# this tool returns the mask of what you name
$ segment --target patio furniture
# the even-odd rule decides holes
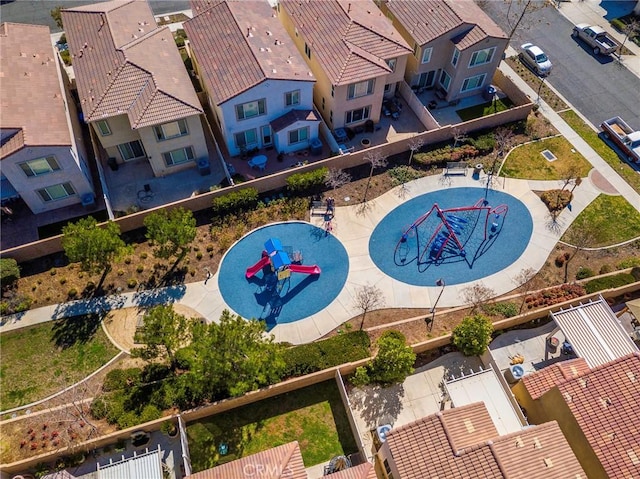
[[[343,128],[337,128],[334,132],[334,136],[337,142],[340,143],[348,140],[348,136],[346,130]]]
[[[252,158],[248,163],[251,168],[257,168],[261,171],[264,171],[268,158],[264,155],[257,155]]]
[[[338,144],[339,152],[342,155],[353,152],[355,149],[355,147],[354,146],[348,147],[347,146],[343,144]]]

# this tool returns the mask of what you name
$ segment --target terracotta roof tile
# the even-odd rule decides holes
[[[26,145],[71,145],[71,140],[65,104],[65,95],[61,88],[56,56],[50,38],[50,32],[47,26],[10,23],[1,23],[0,30],[0,107],[2,112],[0,126],[3,130],[0,158],[4,158]]]
[[[82,108],[86,122],[126,113],[132,128],[139,128],[202,113],[202,109],[177,49],[171,33],[167,27],[158,28],[150,8],[146,1],[128,1],[115,0],[106,2],[63,10],[62,14],[71,54]]]
[[[374,466],[373,464],[367,462],[350,468],[342,471],[335,472],[330,475],[330,479],[377,479]]]
[[[283,0],[280,5],[285,9],[329,78],[333,85],[343,85],[387,74],[391,71],[384,61],[411,53],[409,46],[373,2],[369,0],[352,1],[340,0],[301,2],[297,0]]]
[[[312,110],[290,110],[290,111],[279,117],[271,121],[270,124],[273,130],[276,132],[280,131],[298,121],[319,121],[318,115]]]
[[[559,362],[535,372],[524,376],[522,380],[527,390],[533,399],[537,399],[549,390],[564,380],[574,377],[590,369],[583,357]]]
[[[263,479],[308,479],[300,450],[299,443],[295,441],[235,460],[210,469],[189,475],[186,479],[241,479],[247,477],[259,477]]]
[[[506,34],[471,0],[394,0],[386,4],[393,14],[404,26],[418,44],[424,45],[459,27],[467,25],[469,29],[466,33],[457,36],[455,41],[460,49],[464,49],[488,37],[507,38]]]

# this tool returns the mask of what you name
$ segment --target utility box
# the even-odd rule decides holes
[[[322,152],[323,145],[321,140],[319,138],[315,138],[310,141],[310,153],[313,155],[320,155]]]
[[[197,167],[199,172],[201,176],[205,176],[211,174],[210,164],[208,159],[199,159],[197,163]]]

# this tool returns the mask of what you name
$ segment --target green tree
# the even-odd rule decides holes
[[[246,320],[224,309],[219,321],[208,324],[194,323],[192,346],[195,358],[190,371],[192,386],[205,398],[211,399],[232,396],[238,396],[255,389],[274,383],[280,379],[285,367],[283,356],[283,346],[274,342],[273,336],[265,336],[265,323],[253,320]]]
[[[196,221],[191,211],[181,208],[177,208],[167,212],[167,210],[160,210],[149,215],[144,220],[144,224],[147,229],[146,237],[154,246],[154,256],[164,259],[168,259],[174,256],[176,257],[176,264],[182,259],[189,250],[189,246],[194,240],[197,234]]]
[[[64,29],[63,24],[61,12],[63,8],[64,7],[59,5],[50,11],[51,18],[52,17],[53,18],[57,26],[62,30]]]
[[[176,363],[176,351],[185,345],[190,337],[189,319],[175,311],[173,306],[158,305],[148,310],[144,316],[144,328],[135,334],[135,341],[145,346],[131,350],[132,355],[150,361],[165,357],[173,368]]]
[[[389,384],[402,381],[414,371],[413,366],[416,359],[416,355],[413,351],[406,343],[406,339],[404,335],[398,331],[391,330],[383,333],[377,341],[378,353],[369,365],[369,376],[373,381],[385,384]]]
[[[466,356],[475,356],[483,354],[486,350],[489,344],[493,330],[493,326],[489,318],[479,314],[464,318],[462,322],[452,331],[452,343]]]
[[[11,285],[17,281],[20,277],[20,269],[15,259],[9,258],[0,258],[0,283],[3,289],[4,288]]]
[[[112,262],[127,251],[127,246],[120,237],[120,227],[115,223],[110,221],[99,227],[94,217],[88,217],[79,220],[75,223],[68,223],[63,229],[62,247],[71,262],[79,262],[83,270],[91,272],[104,272],[96,289],[99,289],[111,266]]]

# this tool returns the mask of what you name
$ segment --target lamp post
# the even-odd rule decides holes
[[[433,306],[430,311],[431,315],[431,319],[429,327],[430,332],[431,331],[433,327],[437,305],[443,293],[445,285],[445,280],[442,278],[440,278],[436,280],[436,286],[442,287],[435,301]]]
[[[542,76],[541,79],[538,90],[537,91],[537,95],[536,104],[540,105],[540,93],[543,85],[546,79],[546,76]]]

